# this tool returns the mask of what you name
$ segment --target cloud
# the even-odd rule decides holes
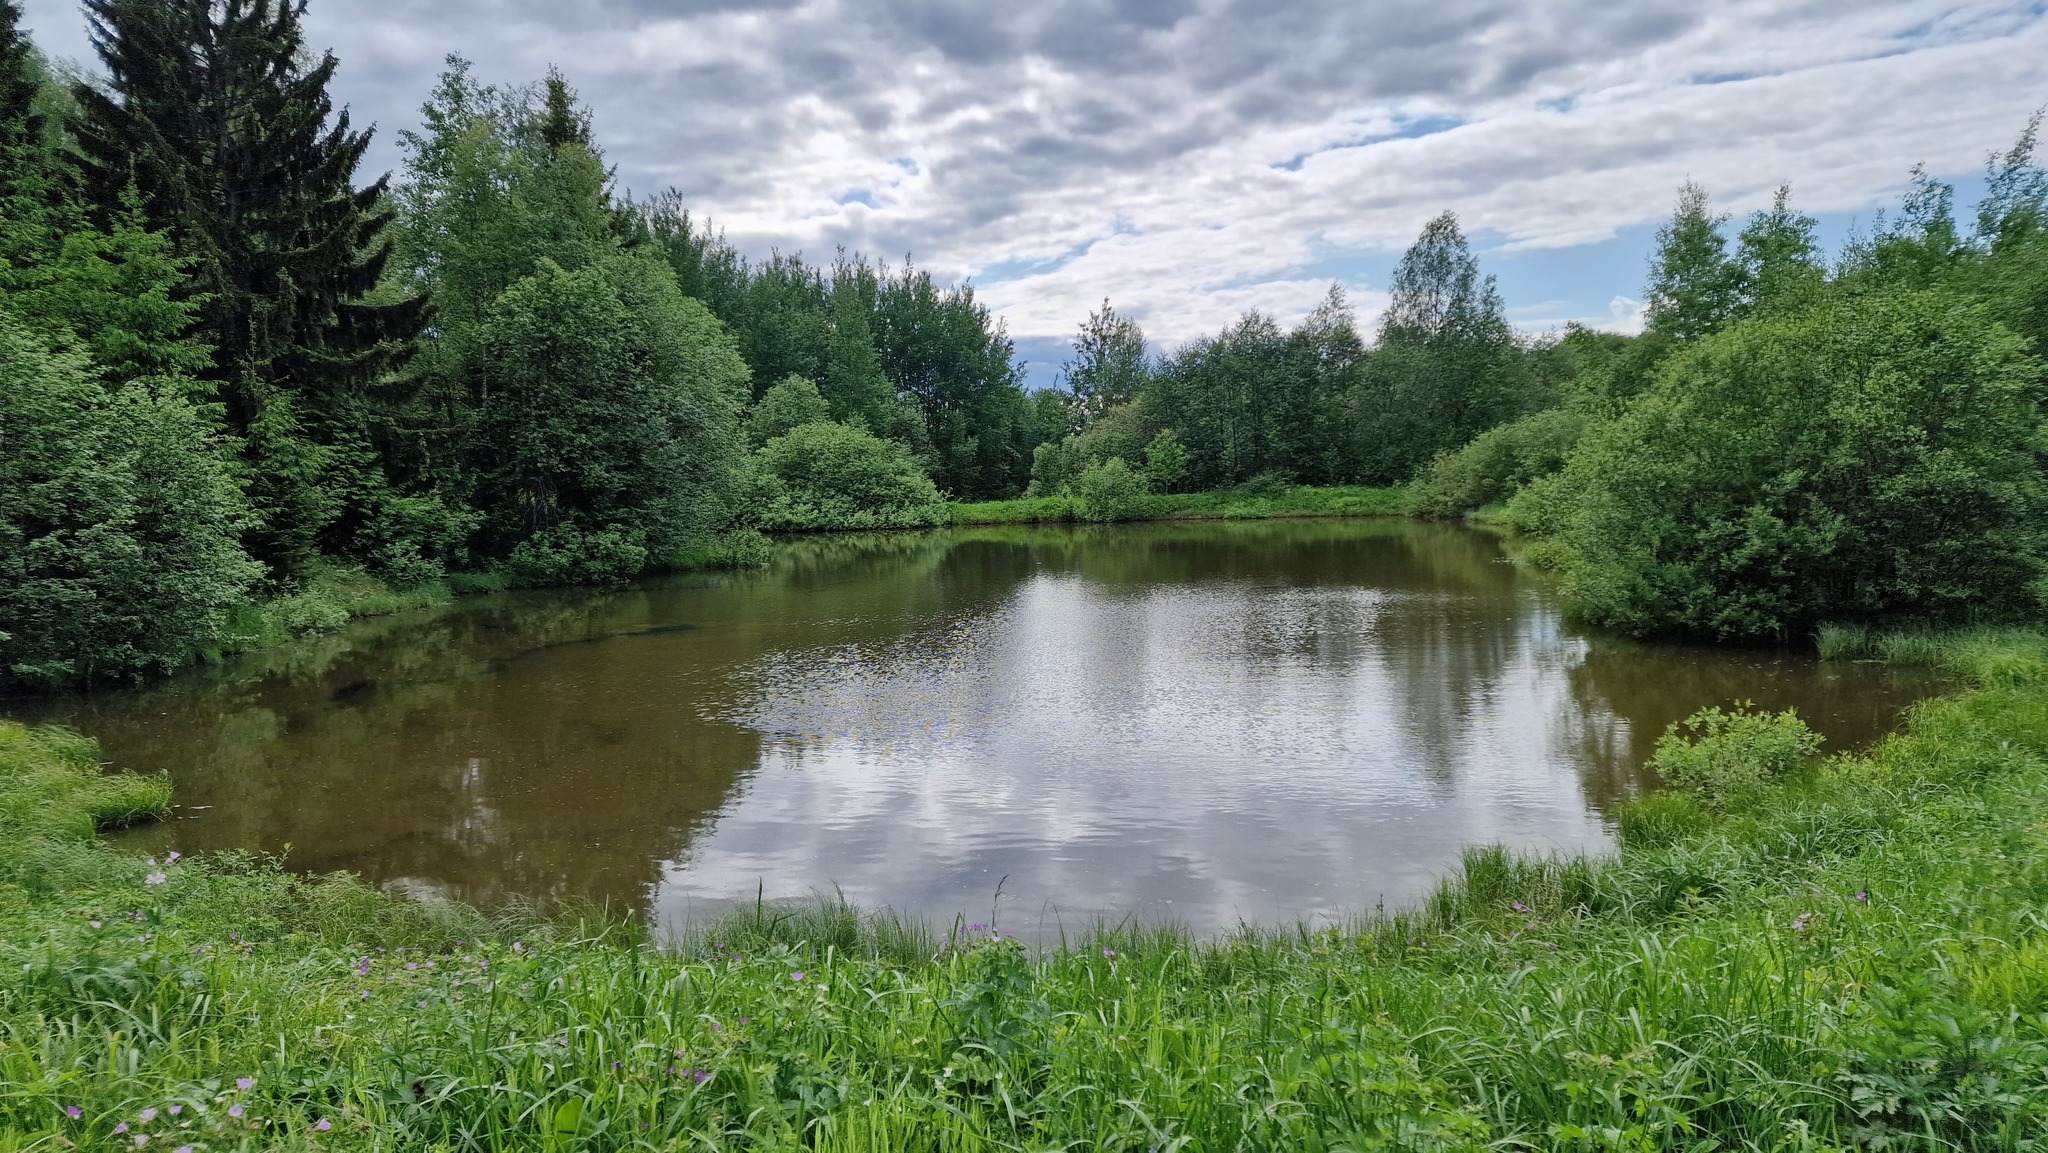
[[[1368,5],[1342,0],[1071,0],[1005,5],[943,0],[313,0],[308,33],[343,59],[337,95],[381,128],[375,164],[395,166],[394,131],[411,124],[444,54],[461,51],[486,79],[523,81],[559,64],[595,110],[599,134],[626,185],[644,193],[674,185],[745,248],[827,252],[840,243],[892,258],[909,252],[942,277],[972,277],[1020,337],[1062,336],[1105,294],[1166,341],[1186,339],[1253,305],[1290,317],[1315,305],[1336,256],[1381,263],[1444,207],[1511,250],[1557,249],[1600,241],[1663,214],[1682,179],[1701,179],[1725,206],[1746,211],[1788,179],[1807,211],[1863,211],[1894,193],[1912,162],[1964,173],[2013,135],[2048,87],[2048,26],[2037,3],[1953,0],[1695,0],[1396,0]],[[62,0],[28,0],[30,23],[58,54],[83,54],[76,18]],[[1383,284],[1348,278],[1365,311]]]

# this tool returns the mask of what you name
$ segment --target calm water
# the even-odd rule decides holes
[[[129,836],[147,848],[286,850],[296,868],[354,870],[394,890],[490,903],[511,897],[596,899],[677,922],[735,899],[841,890],[852,901],[939,918],[985,919],[1000,886],[1002,923],[1027,936],[1107,914],[1176,919],[1198,929],[1328,918],[1414,898],[1475,841],[1557,850],[1605,846],[1614,805],[1642,786],[1640,763],[1664,726],[1699,707],[1746,697],[1771,708],[1795,705],[1838,746],[1874,740],[1928,684],[1862,665],[1823,666],[1801,655],[1633,645],[1565,626],[1547,585],[1504,564],[1494,538],[1463,527],[1392,521],[1303,521],[818,538],[785,544],[767,572],[682,579],[619,592],[507,595],[382,621],[153,688],[11,707],[24,719],[61,720],[99,737],[118,766],[171,771],[180,786],[176,819]]]

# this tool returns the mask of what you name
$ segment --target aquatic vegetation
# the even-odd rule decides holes
[[[1479,847],[1427,903],[1336,930],[1244,931],[1202,942],[1165,927],[1109,926],[1035,954],[990,923],[937,930],[837,904],[748,907],[662,950],[633,925],[593,918],[546,921],[388,899],[346,878],[303,878],[245,854],[138,862],[89,839],[112,795],[79,737],[0,728],[0,1127],[17,1143],[151,1141],[164,1148],[1034,1148],[1761,1148],[2026,1149],[2048,1123],[2048,960],[2039,917],[2048,867],[2048,665],[2040,639],[1990,648],[1964,637],[1946,658],[1974,687],[1919,706],[1906,732],[1868,753],[1797,766],[1719,811],[1680,791],[1644,798],[1625,814],[1616,858],[1542,858]]]

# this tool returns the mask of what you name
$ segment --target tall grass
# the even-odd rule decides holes
[[[85,743],[69,735],[0,728],[0,1117],[0,1148],[129,1147],[140,1131],[158,1148],[1046,1150],[2041,1149],[2048,1111],[2048,643],[2018,633],[1934,647],[1973,688],[1919,706],[1905,732],[1864,755],[1830,758],[1717,809],[1679,792],[1648,797],[1623,813],[1616,857],[1532,857],[1477,847],[1428,902],[1332,930],[1245,928],[1216,940],[1134,925],[1102,927],[1035,954],[986,925],[930,927],[824,900],[794,907],[755,902],[660,949],[633,925],[599,919],[490,918],[469,909],[391,901],[345,878],[300,878],[246,855],[152,864],[122,857],[91,840],[99,779]]]

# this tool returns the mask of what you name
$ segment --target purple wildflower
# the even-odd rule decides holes
[[[1518,900],[1511,902],[1510,906],[1511,910],[1520,913],[1529,911],[1526,906]]]
[[[406,970],[416,970],[420,967],[417,962],[407,962],[405,966]]]
[[[367,1001],[369,999],[370,995],[367,990],[362,990],[359,995],[359,1000]]]
[[[165,859],[165,864],[170,864],[174,863],[181,858],[182,854],[175,850],[168,853]]]
[[[715,1019],[708,1024],[713,1032],[722,1032],[722,1027]]]
[[[149,1134],[136,1134],[133,1138],[133,1143],[136,1148],[141,1148],[147,1145],[150,1139]]]
[[[125,1133],[129,1131],[129,1125],[125,1122],[120,1122],[114,1127],[113,1132],[117,1134]]]
[[[245,1091],[253,1087],[254,1083],[254,1079],[250,1077],[241,1077],[236,1080],[236,1089]]]
[[[98,929],[102,927],[102,922],[98,920],[90,920],[88,923],[91,928]]]
[[[158,1110],[153,1107],[142,1109],[139,1115],[139,1121],[146,1124],[154,1121],[158,1114]]]
[[[795,971],[792,975],[793,981],[801,982],[804,979],[805,975],[803,971]]]
[[[694,1078],[699,1084],[708,1081],[712,1075],[709,1071],[698,1070],[694,1072]]]
[[[1112,948],[1105,947],[1101,950],[1103,956],[1106,958],[1114,958],[1117,954]]]
[[[75,1120],[82,1117],[82,1109],[77,1106],[73,1105],[64,1107],[65,1114],[70,1118]]]
[[[325,1132],[331,1130],[332,1126],[329,1120],[322,1118],[316,1122],[314,1127],[316,1131]]]
[[[744,1026],[751,1023],[750,1018],[742,1016],[743,1017],[738,1018],[738,1024]]]
[[[1870,900],[1867,890],[1859,890],[1855,895],[1855,899],[1859,902],[1866,903]]]
[[[241,1104],[237,1103],[230,1106],[226,1113],[232,1118],[241,1118],[244,1114],[244,1109]]]
[[[166,883],[167,879],[166,875],[160,871],[156,871],[148,874],[145,878],[145,884],[150,885],[161,885]]]
[[[182,1113],[183,1109],[183,1104],[174,1104],[169,1107],[168,1111],[172,1116],[176,1116]]]

